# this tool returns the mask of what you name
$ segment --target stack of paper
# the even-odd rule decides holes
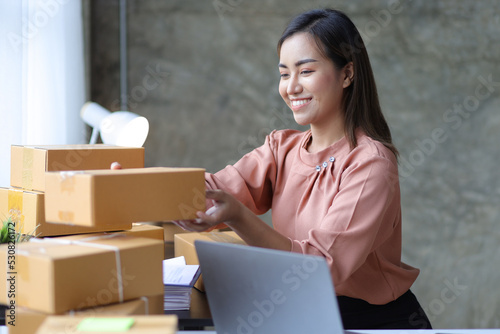
[[[199,265],[187,265],[183,256],[173,258],[171,259],[163,260],[163,272],[164,294],[164,310],[187,310],[190,308],[191,294],[192,289],[200,274],[200,269]]]

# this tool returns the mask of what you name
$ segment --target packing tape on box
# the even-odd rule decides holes
[[[60,187],[61,192],[65,191],[69,193],[73,193],[75,186],[75,181],[74,176],[78,174],[83,174],[83,171],[64,171],[60,172],[59,171]],[[58,210],[58,216],[59,220],[70,224],[74,223],[75,218],[74,215],[74,211],[66,211]]]
[[[24,218],[23,211],[23,190],[8,189],[8,214],[12,219],[13,223],[18,224],[17,230],[22,233],[23,227]]]
[[[113,252],[115,253],[116,271],[119,298],[119,302],[124,302],[123,279],[121,267],[121,261],[119,248],[115,246],[106,245],[90,243],[84,240],[95,240],[111,238],[120,237],[125,237],[122,235],[106,235],[104,236],[98,236],[86,238],[79,240],[65,240],[53,238],[49,239],[30,239],[30,242],[34,242],[42,244],[44,243],[51,244],[70,245],[70,244],[87,247],[91,247],[114,251]],[[24,250],[24,252],[18,251],[18,254],[25,253],[22,255],[29,255],[29,251]]]
[[[149,301],[148,297],[144,296],[143,295],[140,299],[144,301],[145,305],[145,314],[148,315],[149,315]]]
[[[61,192],[67,191],[68,192],[74,192],[75,182],[74,176],[78,174],[82,174],[85,172],[81,171],[61,171],[63,172],[59,172],[60,182],[60,186]]]
[[[63,221],[68,224],[72,224],[74,221],[74,212],[72,211],[60,211],[62,210],[58,211],[58,219],[59,217],[60,221]]]
[[[8,211],[10,215],[12,212],[21,214],[23,210],[23,193],[21,190],[9,189],[8,192]]]
[[[24,147],[23,149],[23,153],[22,176],[22,185],[24,189],[31,189],[32,187],[33,175],[33,161],[34,151],[33,149],[28,147]]]

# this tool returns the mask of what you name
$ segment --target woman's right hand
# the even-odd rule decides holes
[[[188,220],[174,221],[175,224],[186,230],[199,232],[209,230],[215,228],[220,225],[225,223],[229,226],[230,223],[234,223],[238,221],[242,218],[242,212],[246,208],[237,200],[231,195],[221,190],[206,190],[206,198],[211,199],[215,206],[209,208],[206,212],[199,211],[197,214],[198,218],[193,220]]]

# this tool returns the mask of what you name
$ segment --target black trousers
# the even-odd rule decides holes
[[[397,299],[384,305],[373,305],[363,300],[342,296],[337,296],[340,311],[343,323],[345,329],[432,329],[430,322],[415,296],[409,289],[407,292]]]

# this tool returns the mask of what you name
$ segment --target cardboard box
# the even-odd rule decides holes
[[[9,249],[7,245],[0,245],[0,268],[9,268],[0,272],[0,304],[10,305],[14,294],[16,305],[38,311],[55,314],[71,310],[115,303],[149,295],[158,295],[163,293],[162,264],[164,248],[162,242],[154,239],[130,237],[119,235],[106,235],[78,240],[34,239],[17,245],[14,267],[7,267]]]
[[[174,240],[174,236],[175,234],[184,233],[191,233],[191,231],[188,231],[183,229],[172,222],[161,222],[159,223],[153,223],[153,224],[162,228],[164,232],[164,240],[167,242],[173,242]]]
[[[118,232],[116,233],[129,235],[137,237],[153,238],[161,241],[164,242],[164,234],[161,227],[148,224],[137,223],[133,223],[132,228],[130,231],[124,231]]]
[[[46,314],[34,311],[24,308],[20,307],[16,307],[15,312],[16,313],[12,315],[12,319],[9,318],[9,310],[7,309],[5,313],[5,323],[8,330],[8,334],[34,334],[43,322],[48,315]]]
[[[148,316],[118,317],[105,317],[108,319],[116,319],[133,318],[133,324],[130,329],[126,329],[122,331],[114,331],[111,333],[122,334],[175,334],[177,331],[178,320],[176,315],[150,315]],[[100,331],[78,331],[77,329],[79,324],[85,319],[90,319],[83,317],[59,316],[49,316],[43,323],[36,333],[41,334],[68,333],[82,333],[105,334],[111,332],[106,330]]]
[[[124,302],[103,306],[93,307],[85,309],[67,312],[65,315],[72,316],[84,316],[88,317],[105,316],[143,315],[158,314],[163,314],[164,295],[147,296]],[[50,314],[35,311],[22,307],[18,307],[15,311],[15,316],[12,321],[9,317],[9,310],[6,311],[6,324],[9,334],[34,334],[44,321]]]
[[[83,234],[79,234],[64,236],[60,236],[55,238],[62,240],[80,240],[85,239],[90,237],[110,235],[121,235],[133,237],[148,238],[158,240],[164,242],[164,237],[163,230],[161,227],[147,224],[143,224],[133,223],[131,229],[113,232],[106,232]],[[53,224],[56,225],[62,225],[60,224]],[[85,228],[84,226],[80,228]]]
[[[176,234],[174,238],[174,249],[175,257],[184,256],[187,265],[197,265],[199,262],[194,243],[195,240],[202,240],[207,241],[240,244],[246,244],[235,232],[229,231],[219,232],[214,231],[210,232]],[[205,291],[201,274],[201,276],[195,284],[195,288],[201,291]]]
[[[186,233],[192,233],[192,231],[185,230],[180,227],[174,223],[172,222],[163,222],[159,223],[149,223],[147,224],[158,226],[163,228],[164,232],[164,238],[165,242],[174,242],[174,238],[175,234]],[[212,231],[219,231],[222,229],[215,229]],[[228,232],[231,229],[227,228]]]
[[[86,226],[102,226],[127,222],[147,222],[195,219],[197,210],[205,210],[205,186],[204,169],[196,168],[176,168],[157,167],[133,169],[84,171],[72,172],[46,172],[45,212],[47,221],[51,222],[64,223]]]
[[[44,192],[30,191],[12,188],[4,188],[0,187],[0,217],[7,217],[11,216],[18,217],[18,225],[15,230],[25,234],[32,234],[38,237],[56,236],[77,234],[103,232],[107,232],[125,230],[129,230],[133,227],[131,222],[125,222],[121,224],[113,224],[113,225],[90,227],[46,222],[45,217]]]
[[[120,147],[111,145],[98,144],[94,145],[63,145],[31,146],[11,145],[11,186],[30,190],[45,191],[45,171],[51,171],[84,170],[109,169],[112,162],[118,161],[125,168],[140,168],[144,167],[144,148]]]

